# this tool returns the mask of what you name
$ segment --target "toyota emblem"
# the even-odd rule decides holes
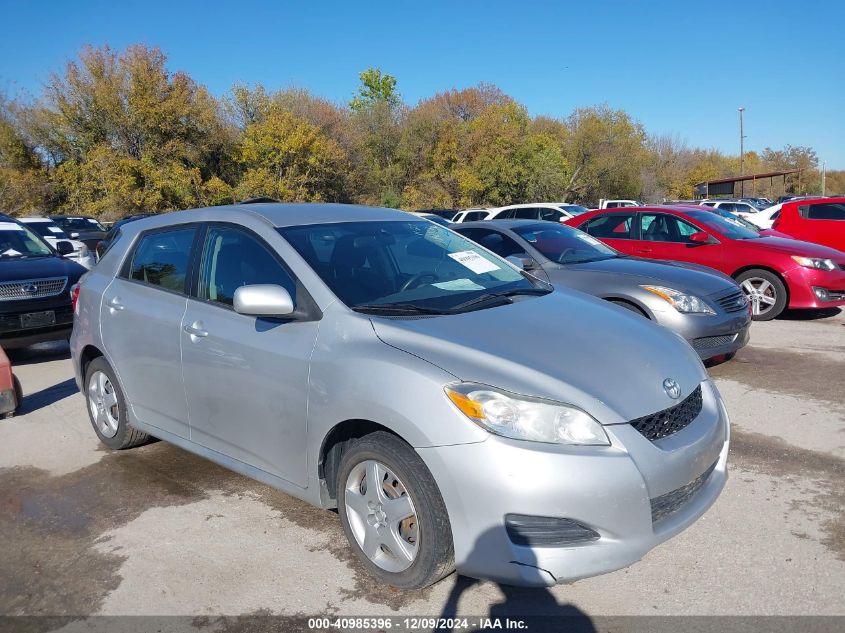
[[[678,399],[681,394],[681,387],[674,379],[668,378],[663,381],[663,386],[664,390],[669,397],[673,399]]]

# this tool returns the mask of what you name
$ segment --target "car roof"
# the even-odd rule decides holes
[[[19,220],[25,222],[48,222],[52,223],[53,222],[52,218],[39,216],[29,216],[27,217],[20,217]]]
[[[464,228],[512,229],[521,226],[535,225],[540,224],[547,224],[552,227],[561,226],[567,226],[558,222],[534,219],[505,219],[501,220],[479,221],[460,223],[456,224],[455,229]],[[572,227],[566,227],[571,229]]]

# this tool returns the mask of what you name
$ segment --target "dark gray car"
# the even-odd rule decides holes
[[[544,280],[556,285],[576,289],[610,301],[640,314],[681,334],[704,360],[725,355],[731,356],[748,342],[751,317],[747,301],[735,282],[721,273],[693,265],[674,262],[659,262],[625,256],[582,231],[555,223],[526,220],[464,223],[450,227],[499,255],[507,258]]]

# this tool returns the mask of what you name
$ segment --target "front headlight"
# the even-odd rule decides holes
[[[674,307],[678,312],[692,314],[715,314],[715,312],[704,300],[697,296],[686,294],[682,292],[668,287],[643,285],[642,288],[656,295],[664,300]]]
[[[469,383],[460,383],[446,386],[445,392],[454,405],[471,420],[494,434],[516,439],[559,444],[609,446],[610,442],[602,426],[588,414],[574,406],[514,394],[484,385]]]
[[[791,256],[791,259],[801,266],[811,268],[828,271],[832,271],[836,269],[836,264],[831,259],[811,258],[800,256]]]

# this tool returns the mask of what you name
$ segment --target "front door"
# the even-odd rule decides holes
[[[235,313],[232,306],[235,289],[244,285],[275,284],[287,289],[297,304],[296,285],[291,275],[276,254],[258,235],[231,225],[212,225],[205,235],[195,295],[190,298],[182,323],[182,363],[189,410],[192,441],[300,486],[306,487],[306,423],[309,363],[318,328],[317,322],[262,318]]]
[[[137,418],[142,422],[184,438],[188,437],[188,413],[183,385],[180,352],[180,329],[187,302],[186,286],[193,242],[198,229],[194,226],[177,226],[162,230],[155,230],[141,235],[125,270],[113,280],[104,293],[101,308],[101,332],[108,359],[118,376],[128,402]]]
[[[721,250],[718,244],[704,244],[692,242],[690,238],[693,234],[707,231],[676,216],[662,213],[640,213],[640,230],[641,239],[637,241],[633,251],[635,255],[656,259],[695,263],[717,269],[721,268]]]

